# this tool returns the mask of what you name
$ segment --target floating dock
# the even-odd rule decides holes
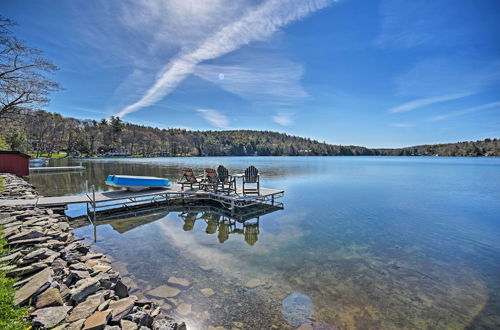
[[[32,172],[36,173],[55,172],[60,172],[77,171],[81,171],[85,170],[85,166],[68,166],[54,167],[46,166],[48,167],[42,166],[38,167],[30,167],[29,169],[30,173]]]

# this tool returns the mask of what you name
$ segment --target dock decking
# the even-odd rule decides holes
[[[0,200],[0,205],[28,205],[52,207],[55,206],[66,206],[70,204],[87,203],[94,204],[101,204],[105,203],[110,206],[108,203],[120,201],[125,201],[125,203],[158,202],[174,198],[193,199],[208,199],[219,202],[224,205],[230,208],[239,207],[244,207],[261,203],[274,203],[274,200],[283,196],[285,191],[276,189],[264,188],[260,188],[260,195],[243,195],[241,185],[237,185],[236,192],[228,195],[224,193],[218,193],[196,189],[191,190],[189,189],[182,190],[180,185],[174,183],[170,188],[148,190],[137,192],[122,190],[103,192],[98,192],[80,195],[61,196],[53,197],[40,197],[36,199],[32,199],[24,200],[20,199],[16,200]]]

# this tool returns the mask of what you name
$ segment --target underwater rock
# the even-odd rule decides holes
[[[156,297],[169,298],[176,297],[180,292],[180,290],[176,288],[168,286],[169,285],[162,285],[160,286],[147,292],[148,295],[151,295]]]
[[[209,288],[204,288],[200,290],[203,295],[207,297],[209,297],[216,293],[215,292],[213,289]]]
[[[310,321],[314,312],[314,306],[311,298],[301,293],[295,292],[285,298],[282,302],[282,316],[291,326],[298,327],[302,325],[310,323]]]

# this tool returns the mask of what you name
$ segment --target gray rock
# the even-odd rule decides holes
[[[5,274],[9,277],[17,277],[24,276],[40,271],[40,270],[48,267],[48,265],[44,263],[36,263],[27,266],[13,269],[9,271]]]
[[[131,297],[121,299],[117,301],[113,301],[110,303],[108,308],[112,311],[112,315],[111,319],[113,322],[117,322],[121,320],[123,318],[131,311],[134,306],[134,304],[135,300]]]
[[[120,280],[119,279],[114,288],[114,290],[116,294],[119,298],[123,298],[128,297],[129,293],[128,292],[128,287]]]
[[[11,247],[14,246],[29,246],[44,242],[48,241],[49,239],[49,237],[39,237],[37,238],[28,239],[22,240],[18,240],[12,241],[8,243]]]
[[[0,263],[5,262],[9,262],[13,261],[22,257],[23,255],[22,253],[18,251],[19,252],[12,253],[1,258],[0,259]]]
[[[74,283],[82,279],[89,278],[90,278],[90,273],[87,271],[70,270],[69,274],[64,283],[65,285],[70,286]]]
[[[101,304],[104,302],[104,298],[102,294],[96,294],[98,295],[88,296],[87,300],[77,305],[70,314],[67,319],[68,322],[73,322],[81,319],[85,319],[91,315],[99,306]]]
[[[171,276],[167,281],[167,283],[172,285],[180,287],[185,288],[189,287],[190,283],[187,279],[175,277]]]
[[[48,267],[43,270],[35,275],[15,293],[14,302],[15,305],[21,305],[27,302],[31,298],[35,296],[50,286],[52,279],[52,272]]]
[[[104,329],[108,321],[111,317],[111,310],[107,310],[102,312],[98,311],[93,313],[84,323],[83,328],[85,330],[99,330]]]
[[[136,330],[138,329],[138,325],[134,322],[122,319],[120,322],[120,327],[121,325],[122,330]]]
[[[152,296],[166,298],[171,298],[177,296],[180,292],[180,290],[176,288],[168,286],[169,285],[162,285],[160,286],[147,292],[147,294]]]
[[[82,320],[79,320],[69,324],[65,329],[66,330],[80,330],[82,327],[85,321],[85,319],[80,319]]]
[[[175,321],[168,319],[158,319],[153,322],[152,327],[153,330],[175,330],[177,329],[177,325]]]
[[[8,238],[8,242],[10,245],[12,241],[23,240],[33,239],[43,237],[44,235],[44,233],[40,231],[32,230],[24,230],[19,233],[12,236]]]
[[[136,311],[136,312],[125,316],[125,317],[122,319],[127,320],[134,322],[139,326],[142,326],[151,327],[152,324],[154,320],[152,316],[142,311]]]
[[[100,287],[99,281],[97,279],[93,278],[85,278],[87,279],[82,279],[77,282],[72,290],[70,290],[71,299],[77,303],[81,302],[82,301],[88,296],[91,294],[96,292]]]
[[[56,307],[49,307],[37,310],[30,315],[33,317],[33,326],[37,327],[49,329],[57,325],[66,318],[66,316],[71,307],[67,306],[58,306]]]
[[[41,308],[55,306],[61,306],[65,303],[64,302],[60,293],[59,289],[55,288],[49,288],[42,293],[37,297],[36,308]]]

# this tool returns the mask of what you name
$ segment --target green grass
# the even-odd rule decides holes
[[[0,191],[3,191],[4,189],[4,188],[3,181],[4,183],[4,178],[0,177]]]
[[[17,279],[8,278],[5,271],[0,270],[0,329],[18,330],[31,328],[31,323],[28,319],[29,315],[27,307],[14,307],[13,303],[14,299],[15,289],[14,290],[13,285]],[[3,230],[0,226],[0,256],[3,256],[8,250],[4,248],[6,241],[3,235]],[[5,265],[5,262],[0,265]]]
[[[45,153],[43,154],[39,154],[39,157],[42,158],[46,158],[57,159],[61,158],[66,157],[66,155],[68,154],[64,153],[51,154],[49,158],[49,154]],[[29,153],[29,155],[33,158],[37,157],[36,156],[36,153]]]

